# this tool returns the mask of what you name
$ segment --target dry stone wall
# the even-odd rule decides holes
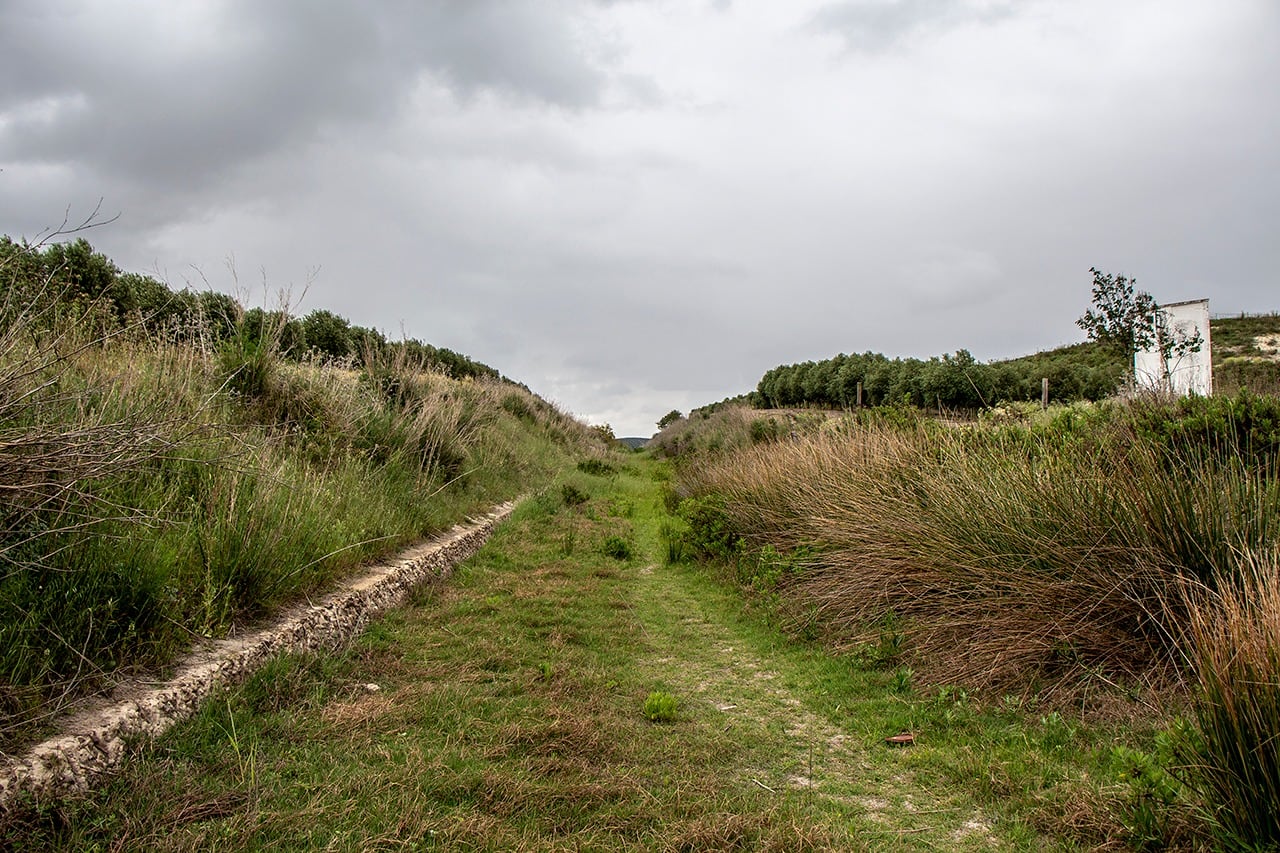
[[[475,553],[490,535],[495,525],[511,514],[513,503],[499,506],[483,518],[453,529],[445,536],[417,546],[351,582],[316,605],[297,607],[267,626],[240,637],[218,641],[205,650],[192,655],[173,678],[161,687],[146,688],[136,685],[116,689],[113,701],[77,714],[63,726],[63,733],[42,743],[16,759],[5,758],[0,766],[0,811],[7,811],[23,803],[42,803],[69,793],[87,790],[95,780],[119,765],[133,743],[156,736],[195,712],[208,696],[246,678],[271,658],[282,653],[339,649],[362,631],[372,618],[403,602],[411,589],[431,577],[446,577],[458,563]]]

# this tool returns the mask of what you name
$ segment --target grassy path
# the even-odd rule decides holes
[[[924,742],[907,750],[885,747],[884,735],[921,724],[920,704],[894,692],[891,673],[860,669],[783,640],[700,568],[663,565],[660,529],[665,519],[650,463],[640,461],[607,477],[573,472],[566,483],[524,503],[487,546],[451,580],[419,592],[412,604],[377,623],[343,656],[281,659],[140,754],[119,777],[84,801],[44,809],[30,819],[0,827],[2,842],[24,849],[128,850],[373,849],[518,850],[901,849],[977,850],[1037,847],[1038,836],[1020,821],[991,814],[939,769],[955,762]],[[667,691],[680,701],[674,721],[656,724],[641,712],[650,691]],[[934,705],[929,719],[958,710]]]

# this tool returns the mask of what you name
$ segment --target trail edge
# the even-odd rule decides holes
[[[27,804],[46,802],[68,794],[88,791],[94,782],[120,765],[136,742],[157,736],[174,724],[194,714],[204,700],[217,691],[248,677],[273,657],[285,653],[339,649],[360,633],[373,618],[403,603],[412,589],[429,578],[447,578],[455,566],[478,551],[498,524],[513,513],[514,501],[495,506],[488,514],[455,527],[443,535],[411,547],[394,558],[347,582],[316,605],[302,604],[247,634],[214,642],[189,656],[172,679],[158,687],[135,684],[117,688],[110,703],[81,712],[70,718],[62,733],[37,745],[18,758],[0,757],[0,814]]]

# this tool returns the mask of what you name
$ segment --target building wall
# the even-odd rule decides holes
[[[1134,366],[1135,383],[1140,387],[1161,390],[1170,390],[1181,395],[1193,393],[1205,396],[1212,395],[1212,373],[1209,304],[1206,299],[1160,306],[1168,318],[1169,328],[1181,335],[1189,335],[1198,330],[1202,341],[1200,351],[1183,356],[1168,366],[1168,384],[1165,383],[1166,372],[1158,348],[1135,353]]]

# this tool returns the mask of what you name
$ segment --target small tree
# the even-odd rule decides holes
[[[661,418],[657,423],[658,429],[664,429],[669,425],[681,419],[684,415],[678,410],[672,410]]]
[[[1136,280],[1122,275],[1112,275],[1090,267],[1093,276],[1092,305],[1076,322],[1091,339],[1123,356],[1129,369],[1133,370],[1134,358],[1138,352],[1154,348],[1160,353],[1164,384],[1169,384],[1173,365],[1186,355],[1200,351],[1203,341],[1198,329],[1189,334],[1171,327],[1166,313],[1149,293],[1136,289]]]

